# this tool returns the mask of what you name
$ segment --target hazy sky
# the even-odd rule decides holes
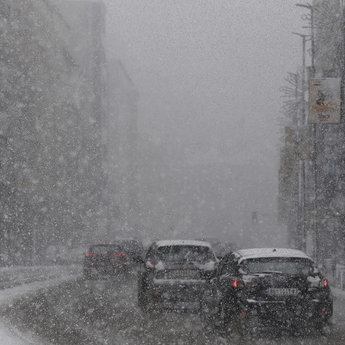
[[[302,26],[308,23],[301,21],[301,15],[309,11],[296,6],[296,1],[286,0],[182,0],[105,0],[107,8],[107,32],[111,55],[122,59],[139,92],[139,121],[141,130],[152,134],[153,141],[168,142],[174,145],[204,151],[212,145],[224,147],[236,163],[240,158],[247,162],[259,160],[264,162],[277,160],[278,127],[275,122],[283,104],[279,88],[283,86],[287,72],[294,72],[301,63],[302,44],[300,37],[293,35],[292,31],[308,33]]]
[[[198,231],[214,220],[212,229],[220,236],[241,236],[240,242],[245,242],[245,246],[254,245],[247,240],[263,239],[265,245],[278,238],[284,239],[284,230],[277,231],[277,217],[278,169],[279,155],[278,144],[282,129],[277,124],[283,102],[279,89],[287,84],[284,80],[288,72],[294,72],[302,63],[302,39],[291,32],[310,33],[301,27],[309,25],[301,19],[302,14],[308,14],[308,10],[296,6],[296,1],[287,0],[105,0],[107,8],[107,33],[111,56],[122,60],[139,93],[139,127],[141,132],[147,134],[152,141],[159,143],[172,154],[169,165],[178,167],[180,156],[187,162],[201,163],[194,172],[199,168],[207,174],[209,183],[217,183],[218,189],[208,194],[206,182],[198,186],[197,178],[188,181],[197,189],[205,188],[197,206],[184,199],[186,209],[193,206],[197,213],[181,215],[182,219],[193,219],[193,224],[200,224]],[[260,228],[252,229],[250,216],[252,211],[258,211],[260,219],[265,221]],[[206,215],[203,223],[197,222],[199,213]],[[221,194],[225,198],[219,205]],[[219,172],[216,167],[224,167]]]

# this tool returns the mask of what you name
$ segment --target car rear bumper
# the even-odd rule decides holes
[[[280,301],[257,301],[249,298],[240,310],[240,314],[244,319],[249,318],[256,318],[262,326],[269,325],[289,325],[299,327],[311,322],[316,322],[326,320],[332,316],[332,302],[328,301],[310,300]]]

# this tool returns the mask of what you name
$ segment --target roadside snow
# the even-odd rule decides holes
[[[2,322],[0,322],[0,345],[44,345],[29,335],[25,336],[21,334],[16,330],[9,325],[6,324]]]
[[[20,271],[25,270],[30,271],[31,276],[39,280],[43,280],[42,273],[49,280],[38,281],[10,288],[4,290],[0,290],[0,308],[2,308],[12,304],[15,300],[27,295],[33,294],[42,289],[48,288],[70,280],[75,280],[81,272],[81,269],[77,267],[72,268],[67,266],[55,266],[53,267],[38,267],[34,268],[32,267],[22,268],[24,267],[4,268],[0,269],[0,274],[5,270],[7,275],[10,275],[10,279],[14,281],[16,280]],[[0,320],[0,345],[44,345],[32,334],[23,334],[5,320]],[[54,279],[49,279],[50,276],[58,277]]]
[[[0,268],[0,284],[4,276],[13,281],[17,281],[18,277],[23,274],[23,270],[29,272],[32,278],[37,280],[48,279],[44,281],[38,281],[21,285],[6,289],[0,291],[0,309],[12,304],[15,300],[27,295],[33,294],[42,289],[53,287],[61,283],[74,280],[81,275],[81,267],[53,266],[51,267],[26,267]],[[34,334],[26,333],[24,334],[17,329],[6,320],[2,319],[0,322],[0,345],[47,345],[47,343],[42,343]],[[333,288],[332,287],[333,294],[337,299],[345,300],[345,291]],[[57,277],[52,280],[51,277]]]

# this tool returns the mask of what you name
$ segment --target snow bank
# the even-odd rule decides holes
[[[81,267],[56,266],[50,267],[22,267],[0,268],[0,283],[13,282],[16,284],[25,277],[30,276],[30,280],[36,280],[36,281],[13,287],[2,290],[0,290],[0,309],[12,304],[15,300],[27,295],[33,294],[42,289],[53,287],[61,283],[71,280],[75,280],[81,273]],[[5,320],[1,320],[0,323],[0,345],[43,345],[33,334],[23,334]]]

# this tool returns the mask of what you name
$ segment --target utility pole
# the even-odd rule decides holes
[[[313,182],[314,197],[313,202],[313,239],[313,256],[318,263],[319,256],[319,237],[318,214],[318,185],[317,162],[317,148],[316,144],[317,140],[317,129],[316,124],[312,124],[309,130],[309,137],[312,137],[311,146],[311,157],[312,167],[311,165],[312,173],[311,175]],[[315,44],[314,21],[314,7],[310,3],[306,4],[296,4],[296,6],[306,8],[311,11],[309,16],[305,15],[301,18],[305,20],[308,19],[310,20],[310,26],[306,28],[310,28],[311,32],[310,38],[311,42],[311,65],[309,78],[315,78]],[[309,165],[305,164],[304,169],[305,179],[307,183],[308,170],[308,166]],[[305,188],[305,192],[307,193],[309,188],[306,182]],[[307,228],[311,228],[310,224],[312,219],[311,218],[308,222]],[[307,117],[305,113],[305,126],[308,122]],[[304,110],[303,111],[305,112],[305,106],[303,106]],[[305,59],[305,51],[303,55]]]
[[[307,166],[305,163],[305,159],[299,159],[298,188],[298,218],[297,222],[298,226],[298,238],[302,240],[301,249],[306,251],[307,234],[306,227],[306,208],[307,180],[306,182],[307,175],[307,171],[306,173]],[[302,39],[302,72],[301,70],[302,77],[301,110],[297,117],[297,127],[295,130],[295,135],[297,135],[299,141],[303,140],[305,134],[307,122],[306,110],[305,108],[306,102],[305,98],[306,90],[306,42],[309,35],[301,34],[293,32],[294,35],[299,35]]]

